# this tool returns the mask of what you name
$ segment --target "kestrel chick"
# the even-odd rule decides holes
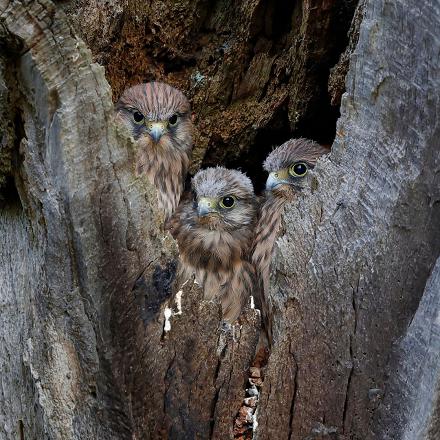
[[[221,300],[223,317],[227,322],[232,323],[238,318],[243,307],[250,298],[255,286],[254,269],[248,260],[256,219],[257,210],[256,199],[251,181],[241,172],[219,167],[199,171],[192,180],[193,200],[181,204],[171,219],[170,228],[172,234],[178,243],[182,268],[182,275],[186,278],[195,272],[197,282],[203,287],[205,299],[212,299],[216,297]]]
[[[252,249],[252,261],[256,269],[259,288],[261,304],[262,321],[270,341],[272,337],[272,332],[268,299],[270,268],[272,253],[281,220],[282,211],[286,202],[292,201],[299,192],[311,183],[309,170],[313,168],[320,157],[329,151],[315,142],[307,139],[291,139],[271,152],[264,162],[263,167],[269,174],[266,184],[265,196],[261,206]]]
[[[116,106],[116,118],[126,126],[137,143],[139,147],[136,169],[139,174],[145,173],[151,183],[157,188],[159,208],[163,210],[167,219],[173,213],[179,202],[183,189],[192,148],[192,132],[193,128],[189,101],[182,92],[164,83],[158,81],[134,86],[124,91]]]

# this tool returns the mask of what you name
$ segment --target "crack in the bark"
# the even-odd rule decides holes
[[[291,354],[295,367],[295,371],[293,380],[294,386],[294,390],[290,408],[289,413],[290,414],[289,421],[289,430],[288,439],[291,440],[293,439],[293,429],[294,413],[294,409],[297,396],[298,384],[298,364],[297,362],[290,343],[289,346],[289,353]]]
[[[22,420],[19,420],[18,426],[19,428],[19,439],[21,440],[25,440],[24,431],[24,425]]]
[[[350,395],[352,379],[354,372],[354,364],[353,345],[357,330],[358,312],[356,297],[358,293],[359,289],[360,279],[360,275],[358,275],[356,287],[351,286],[352,290],[352,297],[353,319],[353,327],[352,332],[349,337],[350,340],[349,349],[351,368],[348,376],[343,408],[342,425],[342,431],[345,435],[348,407]]]
[[[360,282],[360,275],[358,275],[356,287],[356,289],[353,289],[352,296],[352,303],[354,314],[354,322],[353,335],[355,336],[357,331],[358,315],[358,309],[357,305],[356,298],[358,294]]]
[[[221,386],[217,387],[216,383],[219,376],[221,367],[227,348],[227,344],[225,344],[219,356],[217,364],[213,382],[214,382],[214,387],[216,388],[216,392],[212,401],[210,415],[210,433],[209,438],[213,438],[212,437],[214,431],[215,423],[215,413],[217,404],[219,397]],[[217,347],[221,342],[221,334],[220,332],[217,342]]]
[[[351,367],[347,382],[347,387],[346,387],[343,411],[342,430],[345,435],[345,428],[347,415],[350,391],[351,391],[351,383],[354,370],[353,360],[352,345],[352,335],[350,335],[350,349],[351,363]]]

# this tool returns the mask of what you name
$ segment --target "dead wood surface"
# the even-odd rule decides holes
[[[323,160],[314,171],[316,180],[313,190],[285,209],[283,234],[278,243],[272,275],[271,299],[275,310],[276,347],[270,359],[262,397],[258,438],[334,438],[348,439],[385,438],[388,425],[384,424],[372,435],[374,413],[386,391],[386,379],[390,373],[388,363],[393,346],[404,334],[417,308],[427,280],[439,254],[440,188],[438,139],[439,75],[432,75],[438,66],[439,37],[431,32],[440,17],[440,7],[432,8],[432,2],[389,2],[367,1],[357,47],[351,59],[336,137],[331,155]],[[284,408],[278,418],[277,407]]]
[[[157,78],[181,87],[192,99],[198,128],[193,172],[201,163],[243,167],[261,187],[261,161],[273,146],[296,134],[332,144],[339,107],[331,105],[327,90],[330,69],[340,60],[332,76],[337,103],[349,55],[350,62],[332,154],[317,166],[312,190],[287,207],[273,265],[271,299],[274,306],[276,341],[266,371],[258,413],[257,439],[324,439],[409,438],[413,431],[434,439],[438,430],[438,376],[435,369],[415,370],[421,352],[428,363],[438,357],[435,318],[425,304],[435,305],[437,271],[426,284],[439,252],[439,88],[438,67],[440,6],[435,2],[368,0],[352,22],[350,43],[344,56],[356,1],[320,2],[222,1],[74,2],[0,0],[0,435],[3,439],[232,439],[233,422],[242,401],[257,339],[259,312],[249,309],[234,332],[221,329],[219,305],[201,301],[201,293],[191,280],[184,286],[173,286],[177,255],[174,241],[162,231],[160,216],[154,211],[155,190],[133,174],[134,146],[113,126],[112,102],[127,85]],[[408,403],[399,415],[386,409],[408,395]],[[407,340],[422,329],[433,333],[409,347]],[[171,308],[170,331],[165,331],[164,310]],[[406,389],[408,377],[423,393]],[[394,374],[395,365],[405,365],[405,371]]]
[[[197,288],[186,289],[182,299],[183,314],[172,318],[172,329],[164,335],[164,307],[173,294],[172,287],[176,264],[176,250],[172,239],[161,231],[162,220],[153,209],[155,193],[142,179],[135,178],[133,167],[133,145],[118,133],[112,121],[111,93],[102,67],[91,63],[91,54],[82,41],[75,37],[63,13],[49,1],[23,3],[15,1],[0,3],[1,21],[10,38],[19,38],[22,47],[6,53],[8,74],[4,78],[15,77],[17,82],[6,83],[22,118],[16,122],[15,132],[23,136],[17,140],[17,163],[13,171],[17,193],[10,195],[1,212],[1,351],[2,403],[0,407],[0,438],[73,439],[175,438],[191,436],[225,438],[232,432],[233,420],[244,396],[247,370],[255,349],[259,316],[251,309],[244,318],[242,327],[233,333],[221,331],[219,305],[202,302]]]

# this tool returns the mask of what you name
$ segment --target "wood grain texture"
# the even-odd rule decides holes
[[[155,199],[154,189],[134,175],[133,146],[113,125],[111,92],[102,68],[92,62],[92,54],[71,28],[61,8],[48,1],[0,0],[0,46],[8,49],[1,54],[0,100],[13,95],[15,116],[5,175],[16,189],[0,209],[0,439],[232,439],[233,422],[244,396],[248,370],[257,342],[258,312],[247,309],[235,331],[221,329],[219,304],[202,301],[200,291],[190,280],[184,287],[173,285],[176,262],[176,244],[161,230],[161,221],[150,201]],[[436,340],[433,309],[425,316],[426,302],[420,299],[439,252],[439,77],[439,36],[434,32],[440,17],[439,2],[367,0],[356,49],[352,55],[332,154],[315,167],[313,189],[286,208],[273,264],[271,298],[274,308],[275,343],[266,371],[258,413],[257,439],[376,439],[422,432],[434,439],[438,428],[438,395],[436,369],[420,375],[420,393],[405,388],[404,377],[413,378],[420,347],[428,363],[435,359]],[[193,76],[194,103],[199,109],[200,143],[205,161],[225,160],[231,150],[250,151],[267,129],[271,139],[289,135],[306,119],[317,84],[312,74],[323,50],[323,41],[312,41],[324,25],[323,36],[329,40],[335,21],[320,23],[323,16],[334,17],[339,8],[323,0],[316,9],[308,2],[296,2],[278,31],[271,27],[284,8],[250,0],[232,8],[225,2],[217,2],[212,14],[206,10],[207,2],[173,2],[173,8],[150,10],[154,33],[139,37],[147,46],[138,45],[133,32],[145,27],[138,4],[106,2],[98,14],[96,1],[80,13],[68,1],[62,4],[72,17],[84,18],[84,29],[91,29],[94,11],[102,20],[89,36],[94,58],[103,62],[115,90],[157,72],[178,86],[192,68],[191,51],[198,47],[203,52],[196,70],[213,79],[201,86]],[[409,395],[403,415],[383,417],[389,403]],[[437,276],[435,270],[424,294],[432,308]],[[434,331],[411,347],[406,344],[419,329]],[[177,15],[185,31],[165,38]],[[230,40],[216,31],[226,26],[243,32]],[[112,63],[102,57],[115,34]],[[148,46],[151,71],[138,56]],[[171,309],[170,329],[165,331],[164,308]],[[4,112],[0,110],[0,139],[5,139]],[[392,373],[397,361],[407,366],[401,374]],[[209,65],[209,50],[223,61]],[[121,71],[122,54],[128,57],[128,71]],[[293,77],[283,75],[289,65],[296,70]],[[268,129],[282,118],[281,130]],[[199,47],[192,40],[194,33],[201,36]],[[182,289],[180,314],[176,293]],[[140,76],[129,76],[141,65]],[[220,129],[226,125],[229,130],[220,137]]]
[[[14,359],[2,358],[3,384],[3,401],[16,401],[22,390],[29,390],[20,406],[0,404],[5,422],[0,428],[2,438],[17,438],[22,431],[25,438],[129,438],[128,430],[121,421],[126,417],[121,391],[111,368],[112,333],[110,328],[112,299],[134,281],[140,266],[147,265],[156,254],[134,244],[148,236],[150,248],[162,251],[162,241],[158,236],[151,207],[144,199],[152,190],[134,179],[129,160],[130,150],[110,124],[113,111],[110,90],[100,67],[91,63],[90,53],[81,41],[72,36],[64,18],[49,1],[37,2],[0,2],[1,21],[10,34],[22,41],[23,49],[11,55],[10,67],[17,79],[18,95],[23,124],[23,137],[16,140],[21,160],[15,171],[15,183],[21,198],[3,209],[1,261],[2,297],[7,298],[9,307],[2,312],[2,319],[16,319],[10,326],[2,327],[3,353],[15,352]],[[112,217],[117,210],[125,215]],[[12,340],[14,334],[19,342]]]
[[[223,439],[232,434],[233,420],[244,398],[247,370],[255,351],[259,315],[251,309],[243,317],[242,326],[234,332],[221,330],[219,303],[201,301],[200,292],[190,282],[182,299],[182,313],[171,317],[171,331],[164,333],[164,309],[168,306],[177,312],[173,297],[176,250],[174,242],[162,229],[163,218],[154,209],[155,191],[144,180],[135,177],[133,145],[115,128],[110,88],[104,77],[103,68],[93,63],[89,51],[68,25],[64,13],[48,0],[36,2],[0,1],[0,20],[8,35],[1,42],[9,48],[9,39],[20,39],[22,48],[10,52],[5,81],[7,89],[17,97],[16,106],[20,112],[23,130],[15,130],[14,154],[20,158],[12,169],[17,196],[6,203],[0,211],[0,323],[0,368],[1,384],[0,407],[0,438],[5,439],[105,439],[214,437]]]
[[[367,1],[357,48],[352,57],[332,154],[315,167],[316,189],[285,209],[283,236],[279,240],[273,268],[271,298],[275,306],[275,348],[269,361],[260,411],[258,439],[271,439],[276,432],[279,439],[318,438],[365,439],[369,434],[375,411],[384,393],[388,362],[393,343],[403,335],[417,307],[427,279],[439,253],[440,195],[438,138],[439,76],[434,74],[439,65],[439,37],[432,31],[439,19],[440,9],[438,3],[420,2],[415,5],[402,0],[395,2]],[[286,393],[285,405],[278,416],[274,410],[282,393]],[[373,438],[384,438],[384,431]],[[289,418],[284,414],[289,407]]]
[[[386,394],[376,414],[376,418],[371,438],[381,438],[389,440],[398,438],[404,440],[434,440],[439,438],[440,433],[440,264],[439,258],[428,281],[418,308],[403,338],[395,344],[387,372],[388,378],[386,389]]]

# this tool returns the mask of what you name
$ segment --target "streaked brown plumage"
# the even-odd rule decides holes
[[[256,269],[260,296],[259,300],[262,316],[262,323],[270,344],[272,341],[271,305],[268,300],[271,256],[281,220],[282,211],[286,202],[292,201],[299,192],[310,183],[310,175],[307,171],[313,168],[320,157],[329,151],[315,142],[307,139],[291,139],[271,152],[265,160],[263,167],[269,174],[266,184],[266,191],[260,209],[259,217],[252,247],[252,262]]]
[[[150,182],[157,188],[159,208],[163,210],[167,219],[174,212],[179,202],[183,189],[192,148],[192,124],[189,101],[180,91],[166,84],[158,82],[153,82],[134,86],[126,90],[116,104],[116,118],[129,129],[130,133],[137,142],[139,148],[136,169],[139,174],[146,174]]]
[[[223,318],[231,324],[238,318],[243,307],[250,299],[250,295],[254,294],[255,280],[254,268],[249,261],[249,252],[255,225],[257,212],[256,199],[251,181],[241,172],[220,167],[199,171],[192,180],[194,200],[181,203],[169,223],[170,231],[178,243],[181,261],[181,276],[185,279],[195,273],[197,282],[203,287],[205,299],[220,298],[222,306]]]

